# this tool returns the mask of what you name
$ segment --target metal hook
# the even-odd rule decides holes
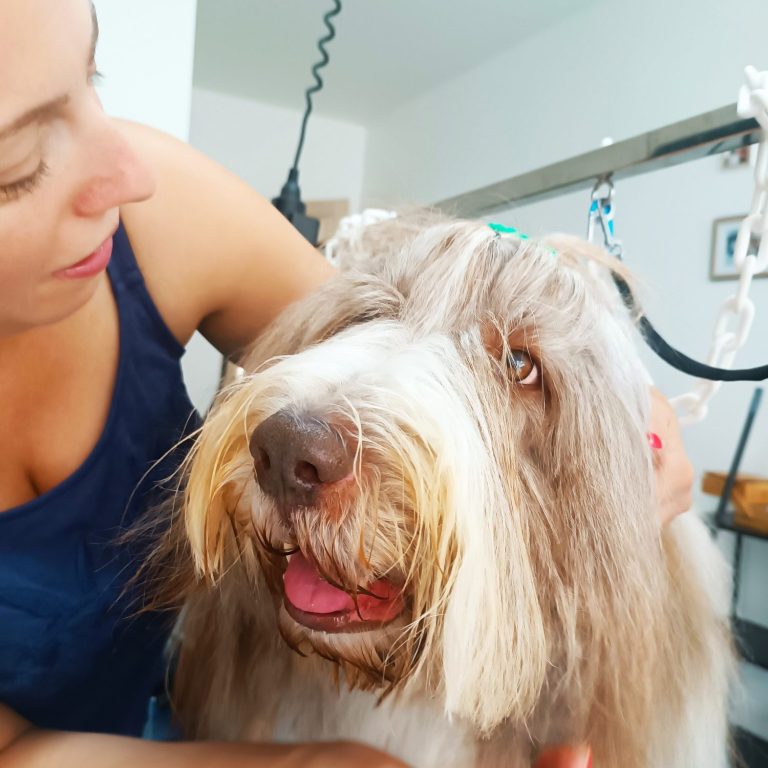
[[[599,223],[600,229],[603,239],[603,245],[609,254],[620,260],[622,256],[622,245],[615,237],[614,214],[613,201],[615,190],[611,174],[597,179],[592,191],[588,217],[587,240],[594,243],[595,229],[595,222]]]

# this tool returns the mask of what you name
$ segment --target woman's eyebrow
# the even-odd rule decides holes
[[[5,139],[36,121],[44,121],[52,118],[59,114],[69,101],[70,97],[66,94],[55,98],[31,109],[5,126],[0,127],[0,141]],[[99,27],[95,7],[91,2],[92,33],[87,65],[90,67],[94,62],[96,48],[99,36]]]
[[[0,140],[4,140],[10,136],[36,121],[44,121],[50,119],[60,113],[69,101],[70,96],[67,94],[55,98],[26,112],[19,117],[4,127],[0,127]]]

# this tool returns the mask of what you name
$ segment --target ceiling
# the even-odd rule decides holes
[[[520,39],[534,34],[585,7],[590,0],[384,0],[343,0],[342,12],[334,19],[338,35],[328,46],[331,62],[322,72],[326,86],[314,100],[317,113],[366,125],[393,108],[515,46]],[[326,31],[321,16],[334,5],[330,0],[199,0],[195,57],[195,86],[295,109],[304,108],[304,90],[312,81],[310,67],[321,58],[315,44]]]

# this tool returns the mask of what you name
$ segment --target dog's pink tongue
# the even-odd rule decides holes
[[[387,622],[398,616],[404,608],[404,600],[400,590],[386,579],[379,579],[367,587],[372,594],[359,594],[357,600],[357,606],[350,595],[328,583],[317,570],[301,553],[297,551],[290,559],[284,575],[284,589],[287,600],[298,609],[307,613],[320,614],[353,613],[364,621],[376,621]]]
[[[297,608],[306,612],[318,614],[330,614],[354,609],[354,601],[347,593],[329,584],[319,573],[316,568],[298,551],[290,559],[284,575],[284,584],[285,594],[289,601]]]

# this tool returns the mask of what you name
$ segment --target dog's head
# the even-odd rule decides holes
[[[498,235],[482,224],[454,220],[414,227],[398,220],[369,227],[349,248],[348,267],[318,292],[283,313],[246,362],[246,376],[219,398],[188,461],[184,503],[185,526],[198,573],[215,582],[238,568],[264,577],[275,599],[281,633],[291,646],[339,662],[350,685],[394,688],[415,677],[445,698],[447,710],[465,716],[484,732],[507,718],[527,719],[546,688],[555,699],[560,688],[575,687],[588,697],[606,685],[638,693],[632,676],[644,674],[639,658],[634,670],[618,660],[646,654],[655,634],[662,566],[646,437],[647,385],[632,342],[632,322],[607,276],[607,257],[581,241],[562,237],[539,242]]]

